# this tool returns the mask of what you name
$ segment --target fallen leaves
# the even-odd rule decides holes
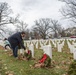
[[[6,70],[5,75],[14,75],[13,71],[7,71]]]
[[[5,48],[4,47],[0,45],[0,50],[5,50]]]
[[[61,68],[57,65],[56,68],[57,69]]]
[[[7,70],[7,66],[5,66],[4,69]]]
[[[35,54],[35,59],[37,60],[24,61],[20,61],[21,59],[23,60],[25,60],[21,58],[24,58],[20,56],[20,59],[19,57],[20,60],[18,60],[18,61],[13,58],[14,57],[8,57],[12,55],[9,54],[13,54],[12,53],[11,49],[9,52],[9,50],[5,52],[6,51],[1,50],[3,51],[0,50],[1,51],[0,54],[1,56],[0,57],[2,58],[3,64],[2,62],[3,66],[3,69],[5,74],[0,74],[3,75],[15,75],[16,72],[18,75],[24,75],[25,72],[27,75],[29,75],[31,72],[31,75],[36,75],[37,72],[37,74],[40,73],[44,74],[44,72],[46,72],[46,75],[48,74],[49,75],[50,75],[50,73],[52,73],[52,69],[54,72],[55,73],[57,73],[59,75],[66,75],[66,73],[68,69],[68,68],[71,63],[73,59],[72,54],[67,53],[65,52],[66,53],[60,52],[62,53],[57,52],[57,50],[53,51],[53,58],[51,63],[52,65],[51,66],[52,68],[48,68],[48,72],[49,71],[48,73],[46,69],[36,69],[32,67],[32,64],[37,61],[38,61],[38,60],[41,56],[42,51],[38,50],[35,50],[36,56]],[[17,71],[14,69],[18,68]],[[12,72],[8,70],[10,70],[14,71]],[[56,74],[53,74],[51,75],[54,75]],[[66,50],[68,49],[63,49]],[[8,63],[9,61],[9,65]],[[10,65],[11,64],[13,65]],[[53,64],[53,67],[52,66]]]

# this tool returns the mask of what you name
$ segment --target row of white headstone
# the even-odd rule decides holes
[[[39,47],[38,47],[38,44],[40,44],[40,49],[42,49],[44,51],[44,53],[47,53],[50,56],[50,58],[52,58],[52,46],[50,41],[52,41],[53,45],[54,45],[54,47],[57,47],[58,52],[62,52],[62,49],[64,45],[65,39],[49,39],[49,40],[30,40],[30,41],[25,41],[24,45],[25,44],[25,46],[27,46],[29,48],[29,50],[31,50],[32,51],[32,57],[34,57],[34,45],[38,49]],[[67,43],[70,50],[70,53],[73,53],[73,56],[76,61],[76,43],[74,42],[75,41],[75,39],[66,39],[67,40]],[[4,45],[2,41],[0,42],[0,45],[2,45],[2,46]],[[70,43],[69,40],[73,42],[73,44]],[[24,51],[20,50],[20,53],[22,53]],[[49,43],[47,44],[47,42]],[[61,42],[61,41],[63,41]],[[72,40],[73,40],[73,41]],[[46,45],[47,44],[47,45]]]
[[[48,56],[49,54],[49,56],[52,60],[52,49],[50,45],[47,45],[42,47],[44,54],[45,52]],[[31,50],[33,59],[34,57],[34,45],[32,44],[29,45],[29,50]],[[24,55],[23,50],[24,49],[20,49],[20,53],[23,53]]]
[[[68,40],[67,44],[68,44],[68,46],[70,50],[70,53],[73,53],[73,57],[76,60],[76,43],[74,41],[72,41],[72,44],[69,42],[69,40]],[[71,41],[71,40],[70,41]]]
[[[40,45],[41,46],[40,49],[43,49],[44,52],[46,52],[48,55],[50,55],[51,58],[52,58],[52,47],[51,47],[52,45],[51,44],[50,41],[52,41],[53,45],[54,45],[54,47],[57,47],[58,52],[62,52],[62,49],[64,45],[65,39],[57,39],[57,40],[56,39],[55,40],[39,40],[39,41],[38,40],[35,40],[31,42],[35,42],[33,47],[34,49],[34,46],[36,46],[36,48],[38,48],[38,42],[40,42]],[[73,45],[70,44],[70,42],[67,40],[67,43],[70,50],[70,53],[73,53],[73,57],[74,57],[74,59],[76,60],[76,43],[73,42]],[[27,46],[30,47],[31,44],[33,45],[32,43],[30,44],[31,41],[30,42],[29,41],[25,43],[28,43]],[[46,43],[49,42],[47,46]],[[70,41],[74,39],[70,39]],[[30,51],[32,48],[30,48]],[[33,51],[33,54],[34,54],[34,51]],[[61,41],[63,42],[61,43]],[[49,48],[50,47],[50,49]],[[75,41],[75,40],[74,40]],[[51,49],[51,50],[50,49]],[[49,51],[49,52],[48,51]],[[51,52],[51,53],[50,52]],[[50,54],[49,53],[50,53]]]

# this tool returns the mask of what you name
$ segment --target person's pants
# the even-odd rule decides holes
[[[12,47],[13,51],[14,58],[15,57],[19,56],[18,55],[18,46],[14,47]]]

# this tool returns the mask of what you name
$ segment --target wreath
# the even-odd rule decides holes
[[[43,54],[42,58],[39,60],[39,63],[44,63],[45,68],[46,67],[49,67],[51,64],[51,59],[47,54]]]
[[[24,53],[24,55],[26,58],[28,60],[32,58],[32,55],[31,50],[26,50],[28,51]]]

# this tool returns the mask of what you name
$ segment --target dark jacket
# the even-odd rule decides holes
[[[22,33],[18,32],[14,34],[8,38],[9,43],[10,41],[11,47],[14,47],[15,49],[16,46],[20,46],[25,49],[25,48],[22,37],[21,38],[21,34]]]

